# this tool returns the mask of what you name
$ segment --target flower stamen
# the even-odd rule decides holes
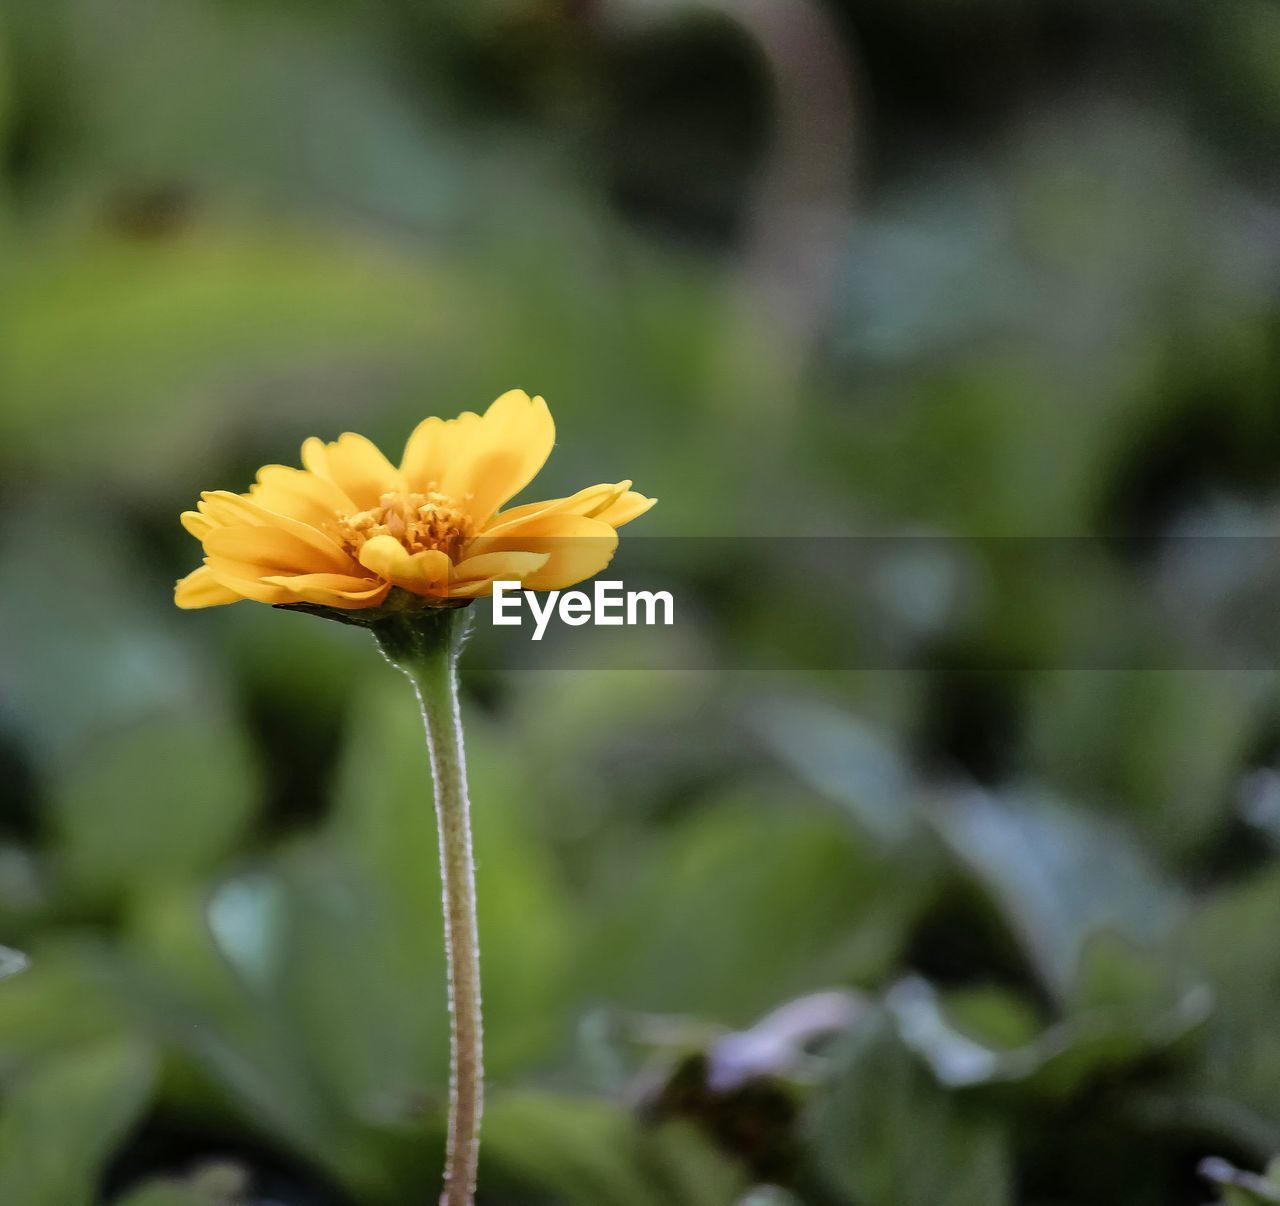
[[[435,491],[423,492],[395,492],[383,493],[376,507],[347,516],[338,522],[339,533],[348,551],[355,557],[367,540],[378,535],[388,535],[400,542],[410,554],[430,549],[440,550],[455,560],[466,542],[473,534],[473,524],[467,513],[448,496]]]

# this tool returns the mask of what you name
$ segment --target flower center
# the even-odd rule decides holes
[[[472,524],[469,516],[448,496],[432,491],[427,493],[409,492],[389,492],[382,495],[376,507],[350,515],[339,522],[339,533],[349,551],[355,556],[368,539],[379,535],[390,535],[412,553],[430,549],[439,549],[455,559],[465,541],[472,535]]]

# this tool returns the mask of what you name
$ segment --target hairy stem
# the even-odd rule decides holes
[[[483,1087],[481,997],[474,869],[462,729],[457,690],[456,660],[466,628],[466,611],[444,608],[394,619],[374,630],[384,654],[412,679],[420,702],[431,759],[439,838],[451,1026],[451,1079],[446,1165],[440,1206],[472,1206],[476,1179]]]

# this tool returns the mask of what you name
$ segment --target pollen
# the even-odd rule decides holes
[[[377,507],[350,515],[339,521],[339,532],[348,550],[355,556],[370,537],[389,534],[411,553],[432,549],[443,551],[452,558],[456,558],[462,546],[473,534],[473,525],[465,510],[449,497],[436,491],[423,493],[394,491],[382,494]]]

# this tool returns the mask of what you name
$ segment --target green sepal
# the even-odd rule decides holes
[[[388,622],[402,623],[407,617],[422,617],[425,621],[440,613],[452,613],[468,607],[473,600],[446,599],[438,600],[428,599],[397,587],[393,587],[383,604],[377,608],[345,609],[310,603],[273,604],[273,608],[304,613],[348,625],[376,631]]]

